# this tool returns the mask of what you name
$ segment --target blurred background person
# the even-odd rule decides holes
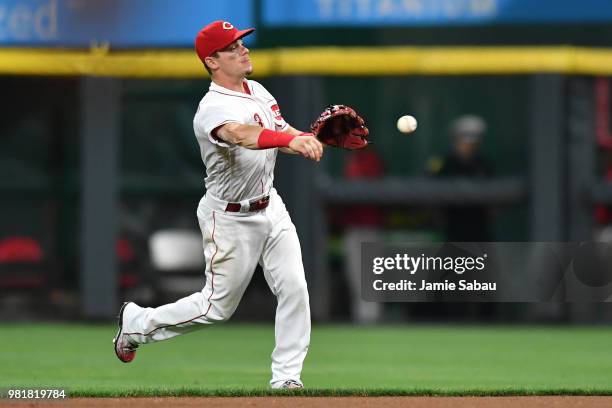
[[[348,285],[351,307],[351,317],[354,322],[363,323],[374,323],[381,319],[383,311],[383,304],[375,302],[365,302],[361,296],[361,243],[378,242],[383,238],[382,230],[384,226],[384,211],[380,207],[369,205],[356,205],[344,210],[343,219],[345,224],[344,245],[344,252],[345,258],[344,267],[345,275]],[[348,180],[354,181],[359,180],[373,180],[382,178],[385,173],[383,161],[376,151],[371,146],[370,148],[353,152],[348,156],[344,168],[344,177]]]
[[[481,153],[481,146],[483,137],[487,130],[487,125],[482,117],[472,114],[467,114],[458,117],[451,121],[448,130],[451,143],[451,150],[441,159],[433,159],[430,164],[430,169],[434,175],[441,178],[478,180],[491,177],[493,173],[490,163]],[[490,219],[491,209],[483,204],[456,204],[446,208],[444,216],[444,233],[446,242],[488,242],[492,240],[490,229]],[[472,319],[487,320],[493,318],[496,304],[465,302],[463,303],[434,303],[433,309],[442,314],[456,319],[462,316],[467,316]]]
[[[461,116],[453,120],[450,125],[449,131],[453,149],[441,159],[431,159],[430,164],[430,169],[437,177],[479,179],[491,177],[493,173],[490,165],[486,158],[481,154],[480,147],[487,128],[486,122],[479,116],[470,114]],[[490,212],[488,208],[482,205],[454,205],[449,207],[446,212],[445,232],[447,242],[487,242],[492,239],[490,231]]]

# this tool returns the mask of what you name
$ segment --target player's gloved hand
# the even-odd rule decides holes
[[[327,145],[352,150],[365,148],[368,144],[367,138],[369,133],[364,120],[355,110],[350,107],[343,105],[329,105],[311,125],[311,130],[317,139]]]
[[[323,153],[323,146],[320,141],[310,135],[301,135],[293,138],[289,144],[289,148],[306,158],[319,162],[321,158]]]

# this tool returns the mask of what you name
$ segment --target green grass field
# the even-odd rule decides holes
[[[413,326],[317,326],[313,328],[310,352],[305,363],[303,378],[309,395],[477,395],[536,394],[587,394],[612,395],[612,329],[601,327],[517,327]],[[183,395],[266,395],[270,372],[270,358],[274,337],[273,326],[245,325],[227,323],[167,341],[141,347],[133,364],[123,364],[114,357],[111,340],[116,328],[110,325],[24,324],[4,324],[0,326],[0,388],[17,387],[65,387],[72,396]]]

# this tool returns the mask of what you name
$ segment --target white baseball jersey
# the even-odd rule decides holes
[[[194,119],[194,130],[200,146],[202,158],[206,167],[207,175],[205,182],[207,192],[224,201],[237,202],[270,193],[273,182],[273,173],[278,149],[252,150],[233,145],[215,137],[212,133],[221,125],[232,122],[260,126],[277,131],[285,130],[288,126],[281,114],[275,98],[258,82],[247,80],[242,84],[249,93],[236,92],[222,87],[212,82],[208,92],[201,101]]]

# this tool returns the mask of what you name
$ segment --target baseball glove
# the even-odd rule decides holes
[[[329,105],[311,125],[311,130],[315,137],[324,144],[349,150],[353,150],[365,148],[368,144],[368,138],[369,132],[362,117],[353,108],[343,105]]]

